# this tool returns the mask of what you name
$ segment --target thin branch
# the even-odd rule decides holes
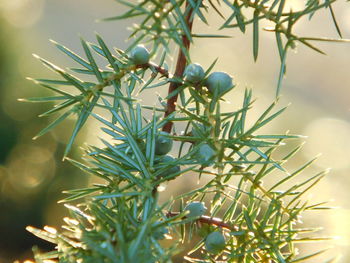
[[[216,226],[228,229],[232,231],[239,231],[239,227],[238,226],[229,224],[223,221],[222,219],[214,217],[204,216],[202,216],[199,218],[195,220],[200,223],[212,225],[216,225]],[[166,215],[168,217],[174,217],[179,215],[181,213],[177,212],[173,212],[169,211]],[[184,218],[186,218],[185,216]]]
[[[147,64],[136,65],[136,68],[139,69],[139,68],[146,69],[150,69],[155,71],[163,76],[163,77],[170,78],[172,77],[172,74],[166,69],[155,63],[150,61],[151,62],[145,63]]]
[[[150,62],[147,64],[145,65],[149,68],[152,68],[156,71],[162,75],[167,78],[171,78],[172,76],[167,69],[164,68],[152,62]]]
[[[182,77],[183,74],[187,63],[187,59],[185,54],[184,53],[181,48],[179,50],[176,67],[175,72],[175,77]],[[164,117],[166,117],[172,113],[176,110],[176,104],[178,97],[178,93],[167,100],[167,108]],[[190,32],[192,31],[193,19],[191,19],[193,13],[193,9],[190,9],[185,19],[187,25]],[[182,37],[182,39],[183,47],[187,50],[189,50],[190,46],[190,40],[186,37],[185,33]],[[171,82],[169,86],[168,93],[169,95],[173,92],[178,88],[180,84],[175,82]],[[172,128],[173,123],[170,121],[163,126],[163,131],[170,133]],[[189,2],[187,0],[186,5],[186,9],[189,5]]]

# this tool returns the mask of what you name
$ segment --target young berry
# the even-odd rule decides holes
[[[156,230],[153,231],[153,237],[158,240],[161,240],[165,238],[165,235],[169,233],[168,229],[165,227],[157,227]]]
[[[227,92],[234,87],[233,80],[231,76],[224,72],[212,72],[208,77],[205,83],[206,87],[208,88],[209,92],[213,94],[218,91],[218,95],[221,95]]]
[[[132,49],[130,53],[130,57],[132,60],[136,65],[140,65],[148,63],[150,58],[150,54],[148,50],[145,46],[141,45],[138,45]]]
[[[206,250],[210,253],[216,254],[220,252],[224,249],[226,245],[226,241],[224,236],[222,232],[218,231],[213,231],[215,232],[212,232],[206,237],[205,242],[205,246]]]
[[[200,145],[197,151],[194,156],[197,161],[201,164],[205,166],[210,166],[213,162],[213,160],[216,154],[215,150],[212,147],[205,143],[204,143]]]
[[[189,82],[193,83],[197,83],[203,80],[205,75],[205,73],[203,69],[200,64],[194,63],[196,64],[189,64],[186,68],[184,73],[185,79]]]
[[[209,128],[204,125],[200,123],[196,123],[196,126],[193,126],[192,131],[191,129],[192,136],[196,137],[200,137],[204,135],[205,136],[209,134]]]
[[[161,131],[157,137],[156,136],[155,147],[155,154],[160,155],[164,155],[168,153],[172,148],[173,144],[173,140],[167,137],[166,135],[170,135],[166,132]]]
[[[187,204],[184,209],[185,211],[189,211],[189,212],[186,216],[186,217],[191,218],[197,218],[203,215],[204,215],[207,210],[204,203],[202,202],[195,201]]]
[[[174,166],[170,166],[171,163],[175,162],[175,160],[172,156],[168,155],[165,155],[155,161],[155,163],[159,166],[159,170],[168,166],[169,167],[158,176],[162,178],[180,172],[180,170],[181,170],[179,165]]]

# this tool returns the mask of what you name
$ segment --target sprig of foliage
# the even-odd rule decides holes
[[[37,102],[47,102],[58,101],[59,103],[49,110],[39,116],[47,116],[57,112],[61,112],[65,110],[63,114],[33,138],[35,139],[43,135],[59,124],[73,113],[77,115],[77,121],[70,139],[66,147],[65,156],[68,154],[78,133],[95,107],[105,107],[98,103],[100,97],[113,98],[116,105],[123,100],[129,101],[134,100],[129,96],[124,96],[120,89],[120,81],[124,78],[127,73],[131,73],[126,81],[132,83],[128,92],[132,92],[133,86],[136,85],[136,81],[142,81],[138,75],[143,75],[146,67],[152,70],[154,74],[160,73],[165,75],[169,74],[159,66],[152,64],[138,66],[131,63],[127,55],[119,49],[118,56],[113,56],[100,36],[96,36],[100,45],[92,45],[82,40],[82,44],[84,48],[88,61],[84,59],[67,48],[53,41],[54,44],[63,52],[84,68],[72,68],[71,71],[84,75],[95,75],[97,82],[84,81],[46,60],[34,55],[37,58],[47,67],[63,77],[64,80],[40,79],[30,79],[42,86],[51,90],[59,94],[61,96],[54,96],[37,98],[21,99],[22,101]],[[107,70],[102,70],[97,67],[97,64],[91,52],[91,48],[99,55],[103,57],[107,63]],[[75,95],[65,91],[61,88],[65,86],[74,87],[79,93]],[[105,92],[104,89],[109,86],[113,86],[115,92]],[[155,74],[151,80],[157,76]]]
[[[165,48],[169,53],[169,44],[176,44],[187,55],[187,51],[185,51],[181,40],[184,35],[191,43],[196,38],[213,38],[230,37],[230,35],[219,35],[214,33],[202,34],[196,34],[191,32],[190,26],[185,23],[185,17],[190,13],[189,21],[193,22],[197,16],[202,23],[208,25],[205,13],[210,12],[215,12],[223,21],[219,30],[238,28],[245,35],[247,26],[252,25],[253,31],[252,43],[254,60],[257,60],[259,51],[259,39],[261,28],[265,31],[274,33],[277,47],[281,63],[276,95],[279,95],[282,84],[282,79],[286,72],[286,60],[288,49],[295,49],[297,43],[302,44],[321,54],[326,53],[313,44],[313,42],[321,41],[336,42],[349,42],[349,39],[343,39],[341,31],[337,21],[335,13],[332,6],[337,0],[326,0],[322,1],[316,0],[305,1],[304,7],[297,10],[284,10],[288,0],[263,0],[253,1],[249,0],[197,1],[151,1],[147,0],[143,1],[131,1],[117,0],[117,2],[127,7],[127,11],[121,15],[104,19],[108,21],[137,17],[141,17],[142,21],[138,24],[134,24],[130,37],[134,37],[133,41],[129,48],[131,48],[140,43],[152,43],[153,50],[157,50],[161,46]],[[295,33],[294,27],[304,18],[308,18],[311,20],[315,13],[324,8],[329,10],[331,19],[340,38],[340,39],[317,37],[301,36]],[[259,26],[266,21],[274,25],[263,28]],[[223,14],[227,7],[232,13],[226,16]],[[180,10],[184,7],[184,11]]]
[[[58,94],[50,97],[26,99],[32,102],[58,102],[55,106],[41,116],[60,113],[59,117],[35,137],[45,134],[72,114],[77,116],[72,135],[68,141],[64,157],[87,174],[100,178],[103,183],[64,192],[69,195],[62,200],[71,214],[59,231],[46,226],[43,231],[32,227],[26,228],[32,233],[56,245],[56,251],[45,253],[35,252],[35,261],[55,260],[59,262],[172,262],[174,256],[186,250],[185,261],[193,262],[303,262],[322,254],[325,250],[298,256],[297,243],[322,241],[328,239],[317,235],[318,227],[304,228],[299,221],[304,212],[328,208],[325,203],[310,204],[303,196],[322,179],[326,171],[300,179],[314,159],[292,172],[284,166],[302,147],[297,147],[280,158],[280,150],[290,140],[301,136],[286,134],[261,134],[260,130],[280,115],[286,108],[275,110],[276,100],[251,125],[247,125],[250,110],[254,103],[251,90],[246,90],[239,110],[224,112],[221,104],[226,102],[225,95],[235,87],[232,77],[223,72],[212,72],[216,61],[205,71],[199,64],[191,64],[189,48],[196,34],[191,32],[195,16],[207,24],[203,11],[213,10],[225,20],[223,28],[240,28],[244,34],[246,25],[253,24],[253,53],[256,60],[258,55],[259,21],[265,19],[275,22],[274,30],[284,66],[286,49],[282,45],[281,35],[285,36],[288,48],[298,41],[309,46],[310,38],[303,38],[292,34],[292,28],[302,16],[310,16],[322,7],[331,8],[332,1],[308,1],[304,10],[285,13],[283,0],[267,1],[222,1],[234,11],[227,20],[220,10],[220,2],[184,1],[163,1],[145,0],[137,3],[117,0],[129,8],[124,14],[107,20],[131,18],[139,16],[144,20],[134,28],[131,36],[135,38],[126,51],[109,48],[98,34],[96,44],[81,40],[86,59],[54,41],[57,48],[74,60],[80,67],[65,70],[37,56],[43,64],[62,77],[58,80],[38,79],[34,81]],[[102,139],[104,147],[89,146],[86,150],[87,156],[83,163],[67,157],[77,135],[90,116],[98,120],[106,136]],[[185,176],[190,182],[198,178],[199,186],[163,202],[158,201],[165,183]],[[165,98],[159,97],[159,101],[142,105],[141,98],[146,90],[169,86],[169,91]],[[174,74],[165,68],[172,43],[178,45],[180,49]],[[138,44],[142,42],[151,45],[151,52]],[[96,54],[105,62],[102,66],[96,62]],[[90,76],[89,81],[82,80],[75,75]],[[172,156],[168,154],[173,144],[176,154]],[[192,239],[198,242],[189,244]],[[253,14],[251,19],[245,18]]]

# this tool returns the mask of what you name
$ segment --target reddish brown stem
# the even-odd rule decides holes
[[[167,78],[171,77],[171,75],[168,70],[152,62],[148,62],[150,63],[139,65],[137,65],[136,68],[150,68],[152,67],[155,71],[159,73],[163,76]]]
[[[182,77],[187,63],[186,55],[184,53],[181,48],[179,50],[176,67],[174,76],[177,77]],[[176,103],[178,98],[178,93],[167,100],[167,108],[164,117],[168,116],[175,111],[176,107]],[[185,19],[188,28],[190,33],[192,30],[193,20],[191,20],[192,15],[193,13],[193,9],[191,9],[188,13]],[[182,38],[182,42],[184,49],[189,50],[190,46],[190,40],[185,36],[187,35],[183,35]],[[175,82],[171,82],[169,86],[168,93],[169,94],[176,90],[180,85],[180,84]],[[163,126],[163,131],[170,133],[172,128],[173,123],[170,121]],[[189,4],[187,1],[186,4],[186,8],[187,8]]]
[[[196,221],[200,223],[212,225],[216,225],[216,226],[228,229],[232,231],[238,231],[239,229],[239,227],[234,225],[229,224],[223,221],[222,219],[214,217],[204,216],[199,217]],[[171,217],[178,216],[179,214],[179,212],[172,212],[170,211],[166,213],[167,217]]]

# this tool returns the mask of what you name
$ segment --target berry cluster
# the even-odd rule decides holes
[[[213,72],[209,74],[207,78],[205,78],[205,73],[203,68],[199,64],[195,63],[196,64],[189,64],[186,68],[184,74],[185,79],[188,83],[199,85],[201,84],[207,88],[210,94],[214,95],[215,94],[220,97],[232,89],[234,86],[233,80],[231,76],[225,72]]]
[[[162,178],[177,174],[181,171],[179,164],[175,166],[169,165],[175,162],[175,158],[170,155],[166,155],[171,151],[173,145],[173,141],[170,137],[169,139],[169,134],[166,132],[161,131],[158,134],[155,141],[155,152],[156,156],[155,163],[157,166],[159,170],[163,168],[165,168],[165,170],[158,176]]]
[[[230,75],[225,72],[211,72],[206,78],[206,73],[201,65],[197,63],[194,63],[187,66],[184,72],[184,80],[188,82],[189,84],[193,84],[199,87],[203,86],[207,88],[208,92],[213,95],[215,94],[220,97],[229,91],[234,87],[233,79]],[[148,49],[143,45],[138,45],[132,49],[129,56],[131,61],[136,65],[144,65],[148,63],[150,59],[150,53]]]
[[[205,241],[204,242],[205,248],[209,253],[216,254],[220,253],[225,247],[226,245],[226,239],[222,231],[218,230],[211,232],[205,237]],[[187,212],[186,217],[189,219],[194,220],[198,219],[202,216],[204,215],[207,210],[204,203],[202,202],[194,201],[187,204],[183,210]]]
[[[209,96],[215,96],[220,97],[232,89],[234,85],[232,77],[224,72],[211,72],[208,76],[200,64],[194,63],[187,66],[184,72],[183,78],[186,83],[199,89],[206,88]],[[172,176],[180,173],[181,169],[179,165],[173,165],[177,160],[169,154],[173,146],[173,140],[168,132],[159,131],[155,139],[155,147],[154,151],[156,156],[155,161],[156,171],[163,170],[157,177],[170,179]],[[197,146],[192,157],[203,167],[207,167],[214,164],[217,153],[213,146],[205,142],[200,142]],[[216,254],[220,253],[225,247],[226,243],[226,239],[222,231],[218,230],[210,232],[205,238],[204,247],[209,253]],[[200,219],[206,212],[207,208],[203,202],[194,201],[188,203],[184,208],[186,218],[191,221]],[[146,65],[150,59],[150,52],[142,45],[138,45],[131,50],[130,55],[130,60],[136,65]],[[206,137],[210,136],[210,128],[200,123],[195,123],[190,134],[194,137]],[[154,233],[156,239],[162,239],[167,232],[167,228],[161,228]]]

